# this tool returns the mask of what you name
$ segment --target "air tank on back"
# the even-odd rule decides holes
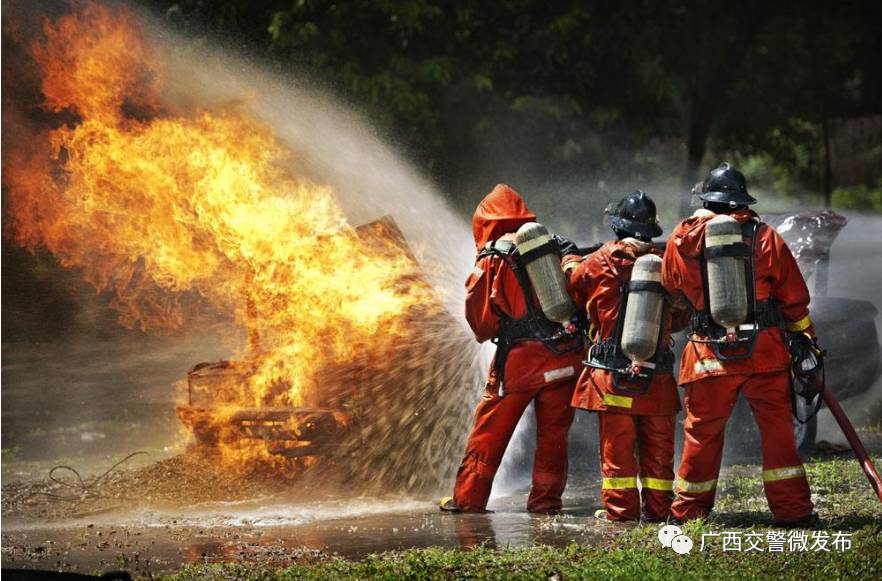
[[[549,320],[562,324],[568,323],[575,312],[576,308],[566,289],[566,280],[561,266],[559,253],[556,251],[544,254],[526,263],[526,270],[534,291],[539,301],[542,312]],[[553,242],[546,228],[541,223],[529,222],[520,227],[515,236],[515,244],[522,257],[526,255],[532,250]]]
[[[656,353],[662,319],[664,296],[660,289],[638,289],[629,291],[625,309],[625,315],[621,339],[621,347],[624,354],[633,362],[644,362],[650,360]],[[660,283],[661,279],[662,259],[654,254],[646,254],[636,259],[631,276],[631,282],[649,282]]]
[[[743,258],[728,256],[707,257],[708,298],[711,316],[715,322],[729,331],[733,330],[746,320],[748,312],[745,262]],[[705,248],[709,249],[743,242],[741,223],[731,217],[726,215],[719,215],[707,222],[705,236]]]

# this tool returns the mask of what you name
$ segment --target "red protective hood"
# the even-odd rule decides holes
[[[472,225],[476,246],[479,250],[489,241],[497,239],[505,234],[514,232],[524,223],[535,221],[536,215],[530,210],[517,192],[509,186],[504,184],[498,184],[481,202],[474,213]]]
[[[700,209],[691,216],[682,222],[673,234],[672,238],[673,243],[677,245],[683,255],[692,256],[697,256],[702,253],[703,249],[702,245],[703,241],[705,228],[708,221],[717,215],[707,210]],[[750,210],[745,210],[728,214],[742,224],[751,218],[758,215]]]

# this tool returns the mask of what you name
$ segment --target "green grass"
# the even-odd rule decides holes
[[[824,530],[831,534],[838,530],[851,534],[852,547],[849,551],[818,552],[723,552],[720,537],[713,538],[703,552],[699,551],[702,533],[729,531],[765,533],[776,529],[768,512],[757,466],[735,466],[728,469],[714,514],[709,519],[690,522],[683,528],[696,544],[691,554],[681,556],[658,545],[656,525],[641,526],[631,529],[611,526],[600,547],[572,544],[564,548],[542,546],[508,549],[419,549],[384,553],[356,560],[307,553],[293,565],[281,568],[271,563],[190,565],[168,578],[172,580],[222,580],[237,579],[260,580],[379,579],[444,579],[448,578],[493,579],[638,579],[642,581],[682,579],[766,579],[775,577],[813,579],[882,579],[882,506],[873,495],[858,464],[851,458],[817,458],[806,464],[815,502],[823,520]]]
[[[773,524],[763,493],[759,465],[733,466],[725,469],[715,510],[710,518],[684,524],[685,533],[696,543],[691,553],[682,556],[660,546],[657,540],[658,525],[645,525],[632,528],[612,526],[605,528],[601,545],[571,545],[561,548],[538,546],[523,548],[428,549],[388,552],[355,561],[306,551],[294,564],[280,567],[271,563],[190,565],[166,579],[177,580],[229,580],[408,579],[422,580],[456,578],[483,579],[599,579],[604,581],[626,579],[670,581],[684,579],[882,579],[882,505],[873,494],[860,467],[852,457],[817,457],[805,463],[815,505],[822,519],[822,530],[831,535],[837,531],[851,534],[852,548],[846,551],[786,551],[778,553],[722,551],[721,537],[713,537],[703,552],[699,550],[702,534],[735,531],[742,534],[783,530]],[[870,436],[876,438],[879,430],[872,430]]]
[[[588,547],[574,544],[561,549],[540,546],[528,548],[499,550],[480,548],[469,551],[450,549],[425,549],[385,553],[354,561],[337,558],[314,558],[280,570],[269,564],[237,565],[233,564],[189,566],[167,579],[182,580],[224,580],[233,579],[276,580],[361,579],[444,579],[448,578],[495,579],[548,579],[556,575],[562,579],[632,579],[668,581],[675,579],[763,579],[774,577],[817,579],[878,579],[882,573],[882,533],[878,527],[868,526],[853,533],[851,551],[832,553],[807,552],[797,553],[724,553],[719,549],[701,553],[694,549],[692,553],[682,556],[660,547],[656,539],[656,526],[646,526],[618,536],[614,547]],[[700,536],[707,523],[689,523],[687,533]]]

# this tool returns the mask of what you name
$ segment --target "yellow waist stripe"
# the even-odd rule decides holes
[[[602,480],[602,489],[616,489],[637,488],[637,477],[604,477]]]
[[[673,489],[674,480],[669,480],[646,477],[641,477],[640,480],[643,487],[654,490],[669,491]]]
[[[633,403],[633,398],[629,397],[621,396],[608,393],[605,393],[603,399],[604,404],[609,405],[626,408],[631,408]]]
[[[762,474],[764,482],[770,482],[794,478],[801,477],[805,477],[805,468],[801,465],[793,466],[764,470]]]
[[[785,326],[787,331],[794,332],[799,332],[803,331],[812,325],[812,321],[809,315],[806,315],[805,317],[797,321],[788,323],[787,322]]]
[[[687,481],[680,478],[677,482],[677,490],[682,492],[697,493],[707,492],[715,490],[717,483],[717,479],[709,480],[708,481],[694,482]]]

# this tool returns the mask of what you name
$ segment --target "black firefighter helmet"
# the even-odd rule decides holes
[[[626,233],[642,241],[647,241],[662,234],[662,230],[656,219],[656,206],[649,196],[641,190],[636,190],[626,196],[617,203],[610,204],[605,211],[608,223],[614,231]]]
[[[716,168],[711,170],[701,187],[698,197],[705,202],[725,204],[731,207],[752,205],[758,201],[748,193],[746,178],[740,171],[727,162],[723,162]]]

